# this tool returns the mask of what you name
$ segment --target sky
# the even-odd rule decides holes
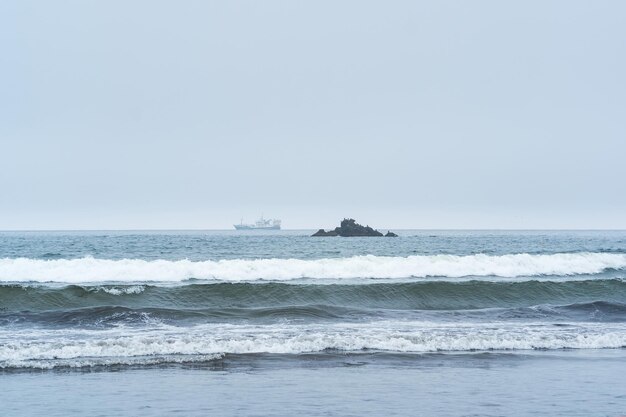
[[[252,221],[261,216],[281,218],[286,229],[333,227],[345,216],[378,228],[626,229],[626,1],[276,1],[61,0],[57,1],[8,0],[0,3],[0,230],[119,229],[227,229],[242,219]]]

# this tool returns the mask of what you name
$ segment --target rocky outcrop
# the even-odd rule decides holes
[[[319,229],[313,236],[331,236],[354,237],[377,237],[384,236],[382,233],[368,226],[363,226],[359,224],[353,219],[345,219],[341,221],[340,226],[327,232],[323,229]],[[397,236],[397,235],[389,231],[386,236]]]
[[[359,224],[353,219],[345,219],[340,222],[340,227],[336,228],[335,230],[339,236],[346,237],[364,236],[365,237],[374,237],[383,236],[382,233],[368,226],[363,226]]]
[[[392,232],[388,231],[385,235],[385,237],[398,237],[398,235]]]
[[[317,232],[312,235],[313,237],[328,236],[338,236],[338,234],[335,230],[331,230],[327,232],[323,229],[319,229]]]

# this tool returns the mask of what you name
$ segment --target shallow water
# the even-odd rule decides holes
[[[623,382],[626,360],[623,350],[599,351],[520,354],[437,354],[430,356],[403,356],[381,357],[362,355],[345,355],[341,358],[316,355],[295,361],[273,356],[230,358],[202,366],[177,366],[80,371],[54,371],[4,374],[0,379],[0,399],[5,415],[36,416],[100,415],[113,416],[209,415],[230,416],[278,416],[297,415],[320,416],[537,416],[620,416],[626,412],[626,393]]]

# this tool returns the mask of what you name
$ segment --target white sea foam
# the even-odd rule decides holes
[[[92,291],[97,292],[102,292],[107,293],[113,295],[123,295],[140,294],[145,290],[145,286],[141,285],[133,285],[131,286],[112,287],[110,286],[99,286],[92,289]]]
[[[120,357],[84,358],[79,358],[46,360],[10,361],[0,365],[0,369],[15,368],[48,369],[52,369],[61,367],[66,368],[88,368],[102,366],[106,367],[115,366],[143,366],[178,363],[184,364],[189,363],[206,362],[222,358],[223,354],[211,354],[212,355],[154,356]]]
[[[446,351],[453,352],[495,350],[626,348],[626,324],[575,323],[559,326],[543,323],[448,323],[393,321],[377,321],[368,323],[346,323],[315,325],[254,325],[208,324],[182,328],[163,325],[143,329],[131,328],[119,328],[108,330],[87,330],[73,329],[51,330],[36,329],[0,331],[0,368],[32,367],[37,368],[50,368],[60,366],[80,367],[85,366],[125,364],[151,364],[169,362],[207,361],[228,353],[235,354],[263,353],[292,354],[319,352],[329,349],[354,352],[366,349],[380,351],[421,353]]]
[[[226,281],[285,280],[308,278],[344,279],[357,278],[376,278],[447,277],[451,278],[496,276],[503,277],[570,275],[599,273],[607,269],[626,269],[626,255],[602,253],[562,253],[545,255],[519,254],[492,256],[482,254],[463,256],[449,255],[386,257],[369,255],[346,258],[330,258],[314,260],[278,259],[199,261],[180,260],[176,261],[162,260],[149,261],[137,259],[107,260],[89,257],[77,259],[44,260],[24,258],[0,258],[0,281],[9,282],[31,281],[46,282],[80,283],[114,281],[144,281],[175,282],[193,278],[198,279]]]

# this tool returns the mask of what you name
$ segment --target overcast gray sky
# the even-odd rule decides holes
[[[626,228],[626,2],[620,1],[187,1],[48,1],[10,0],[0,2],[0,229],[228,228],[242,217],[252,221],[260,214],[282,218],[285,228],[332,227],[345,215],[377,227],[414,228]]]

